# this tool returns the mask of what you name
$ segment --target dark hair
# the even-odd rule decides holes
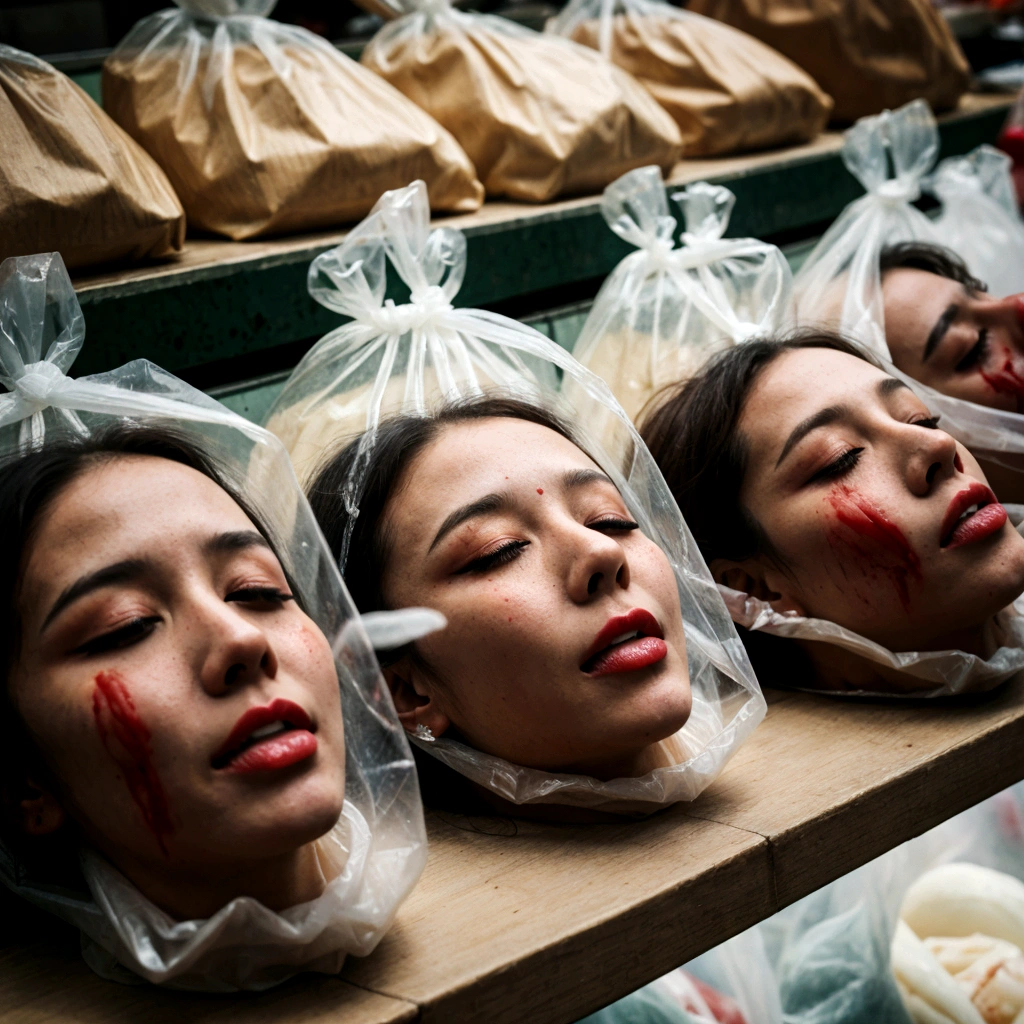
[[[883,275],[889,270],[901,268],[921,270],[960,283],[970,292],[987,292],[987,286],[971,274],[965,262],[953,251],[944,247],[928,243],[911,241],[899,243],[885,247],[881,252],[879,260],[879,269]]]
[[[639,430],[666,480],[708,565],[716,558],[740,560],[759,554],[775,555],[771,542],[752,510],[743,506],[740,497],[750,454],[737,426],[751,391],[764,370],[785,351],[825,348],[873,362],[868,356],[842,337],[825,331],[801,331],[779,338],[750,341],[726,350],[710,361],[697,376],[664,389],[654,400]],[[791,686],[809,684],[810,667],[805,658],[795,663],[795,645],[774,636],[739,629],[758,676],[766,683],[788,679]]]
[[[576,444],[568,427],[551,411],[515,398],[486,396],[448,404],[428,417],[398,415],[382,422],[360,468],[363,483],[357,496],[359,510],[354,522],[345,502],[345,490],[360,454],[360,438],[350,441],[323,461],[306,489],[311,507],[332,552],[339,558],[347,528],[352,528],[343,576],[355,604],[362,613],[386,608],[381,584],[392,546],[384,516],[388,503],[414,459],[450,425],[490,418],[518,419],[545,426]],[[467,779],[413,745],[422,797],[429,806],[467,813],[475,811],[485,813],[490,810]],[[412,645],[395,651],[377,651],[379,661],[385,666],[408,654],[430,672]]]
[[[211,457],[191,440],[169,429],[137,425],[128,421],[84,436],[69,434],[48,434],[44,447],[21,450],[0,460],[0,535],[7,539],[0,547],[0,668],[4,684],[0,689],[0,838],[38,878],[79,885],[75,844],[68,842],[64,827],[56,835],[31,839],[23,834],[17,822],[18,790],[27,771],[44,780],[53,780],[42,755],[31,738],[11,697],[9,681],[19,654],[22,628],[19,604],[23,571],[34,537],[48,509],[68,486],[91,468],[122,457],[145,456],[167,459],[198,471],[228,492],[273,544],[262,525],[228,485]]]

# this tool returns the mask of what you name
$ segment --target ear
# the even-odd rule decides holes
[[[64,810],[50,791],[30,777],[26,777],[20,792],[12,802],[24,833],[31,836],[41,836],[55,833],[63,824],[66,816]]]
[[[399,719],[406,732],[413,733],[419,725],[428,728],[435,737],[441,736],[451,725],[450,719],[439,706],[435,684],[423,670],[416,666],[406,657],[393,665],[383,669],[383,674],[391,692]]]
[[[790,580],[779,569],[765,562],[760,555],[745,560],[735,561],[721,558],[712,560],[710,569],[715,582],[768,603],[777,613],[794,612],[802,617],[806,614]]]

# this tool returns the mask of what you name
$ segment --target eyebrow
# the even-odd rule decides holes
[[[428,553],[434,549],[447,534],[468,520],[506,510],[514,504],[514,500],[508,492],[494,492],[463,506],[450,513],[442,523],[428,549]],[[609,484],[615,486],[613,481],[604,473],[595,469],[576,469],[565,472],[560,480],[564,490],[574,490],[596,482]]]
[[[72,604],[97,590],[116,585],[135,582],[152,569],[151,563],[144,559],[128,559],[102,568],[81,577],[66,588],[53,604],[42,625],[40,632],[44,632],[50,623],[63,611]],[[256,531],[230,531],[214,535],[203,546],[204,553],[209,554],[241,551],[253,547],[271,548],[266,539]]]
[[[945,336],[960,310],[959,304],[951,303],[940,315],[929,334],[923,351],[922,362],[926,362],[934,352]]]
[[[802,439],[815,430],[833,423],[849,414],[849,406],[829,406],[807,418],[797,425],[790,434],[776,463],[776,470],[792,450]],[[906,384],[897,378],[886,376],[876,383],[876,391],[882,399],[897,391],[909,388]]]

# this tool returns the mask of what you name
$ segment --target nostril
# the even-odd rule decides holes
[[[941,463],[933,463],[929,468],[926,475],[926,480],[929,485],[932,484],[936,475],[939,471],[941,467]]]
[[[588,582],[588,594],[592,595],[595,593],[599,585],[603,575],[602,573],[594,573],[590,578]]]
[[[241,674],[244,670],[244,666],[241,664],[234,664],[226,671],[224,680],[225,686],[230,687],[236,682]]]
[[[618,571],[615,578],[617,583],[622,583],[625,568],[623,565]]]

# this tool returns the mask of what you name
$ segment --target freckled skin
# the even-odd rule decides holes
[[[977,543],[949,549],[941,547],[942,520],[956,495],[985,477],[973,456],[943,431],[920,425],[931,413],[906,387],[881,394],[877,387],[888,375],[865,361],[830,349],[810,349],[785,352],[765,369],[751,390],[737,427],[748,448],[747,469],[739,498],[764,530],[775,552],[737,563],[717,558],[711,568],[717,580],[735,570],[761,583],[777,609],[834,621],[893,650],[942,650],[965,631],[978,630],[1024,590],[1024,540],[1009,526]],[[783,448],[795,427],[826,408],[843,409],[840,418],[807,434],[780,463]],[[815,475],[855,450],[861,454],[835,478]]]

